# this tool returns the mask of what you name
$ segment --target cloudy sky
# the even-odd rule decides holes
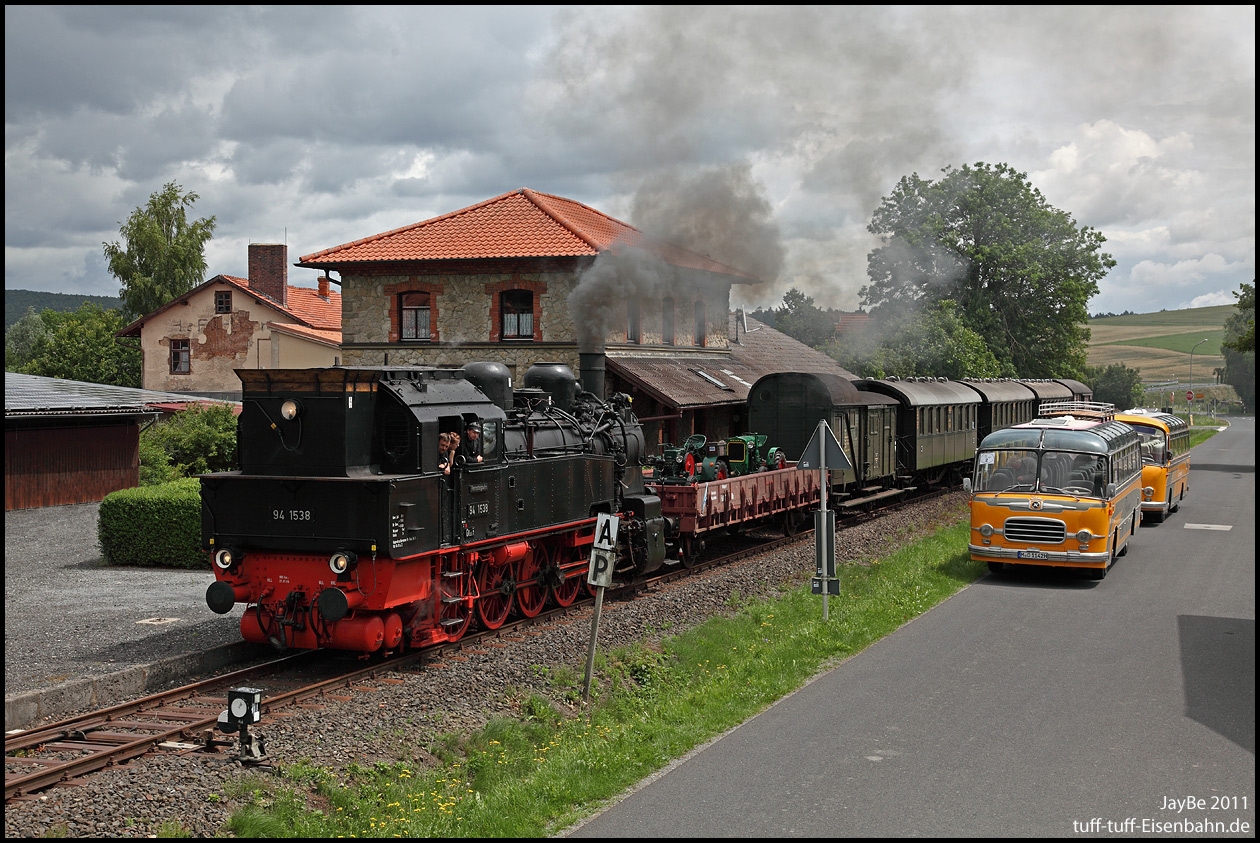
[[[1231,292],[1255,277],[1255,7],[1240,7],[317,7],[5,7],[5,288],[115,296],[101,251],[131,211],[171,180],[200,195],[193,214],[218,220],[207,254],[209,273],[245,275],[248,242],[287,242],[291,263],[306,254],[443,214],[523,186],[575,199],[639,227],[672,226],[701,250],[762,275],[769,283],[733,292],[736,306],[777,306],[793,285],[824,307],[857,308],[872,238],[865,229],[874,208],[905,174],[935,179],[946,166],[1005,162],[1025,173],[1051,204],[1103,233],[1116,263],[1089,310],[1145,312],[1234,302]],[[314,271],[292,269],[291,282],[313,286]]]

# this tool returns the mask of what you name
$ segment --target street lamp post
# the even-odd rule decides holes
[[[1209,341],[1206,337],[1194,345],[1190,353],[1190,383],[1189,390],[1192,397],[1194,393],[1193,380],[1193,355],[1198,346]],[[1192,412],[1192,403],[1193,397],[1188,403],[1188,412]]]

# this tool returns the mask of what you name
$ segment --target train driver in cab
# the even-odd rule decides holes
[[[481,425],[475,421],[470,421],[466,426],[464,439],[459,447],[459,452],[466,463],[483,463],[483,444],[481,440]]]

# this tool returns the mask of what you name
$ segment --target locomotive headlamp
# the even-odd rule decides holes
[[[344,574],[354,565],[357,560],[357,555],[351,551],[338,551],[331,556],[329,560],[329,567],[332,572],[339,575]]]
[[[281,416],[286,420],[291,421],[297,417],[301,408],[299,402],[292,399],[284,401],[281,406]]]
[[[231,548],[223,548],[215,552],[214,559],[216,566],[224,570],[228,570],[239,562],[245,555]]]

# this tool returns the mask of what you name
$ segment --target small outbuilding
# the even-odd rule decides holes
[[[201,400],[192,396],[5,372],[5,507],[6,511],[100,501],[111,492],[139,485],[139,434],[143,426],[156,420],[161,413]]]

